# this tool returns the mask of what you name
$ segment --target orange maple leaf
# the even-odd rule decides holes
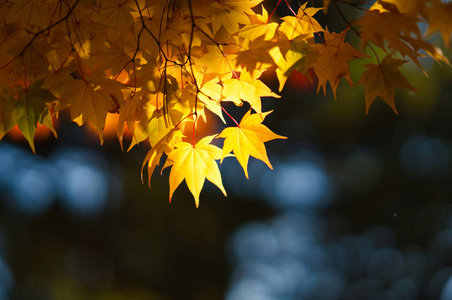
[[[135,123],[137,120],[136,113],[139,109],[142,104],[142,99],[138,96],[144,92],[139,92],[138,94],[130,94],[125,102],[120,103],[119,113],[119,117],[117,125],[117,133],[118,139],[120,143],[121,149],[123,149],[123,138],[125,130],[125,125],[127,122],[127,127],[129,131],[133,134],[135,129]]]
[[[218,138],[225,138],[221,162],[232,150],[244,170],[246,176],[248,179],[248,173],[247,168],[249,157],[251,156],[261,160],[266,163],[269,168],[273,169],[271,164],[267,156],[266,149],[264,143],[265,142],[275,139],[286,139],[286,137],[275,134],[269,129],[265,125],[261,124],[267,115],[273,111],[262,113],[251,114],[251,110],[249,110],[237,127],[229,127],[224,129],[218,136]]]
[[[441,50],[430,43],[422,39],[420,29],[417,23],[421,20],[411,14],[401,14],[397,6],[391,3],[383,1],[379,1],[383,8],[382,12],[378,7],[368,12],[359,20],[356,23],[361,26],[360,32],[361,32],[362,45],[365,46],[368,42],[372,42],[386,52],[385,41],[387,42],[387,46],[394,51],[398,51],[402,56],[410,58],[426,74],[418,59],[423,55],[417,51],[423,50],[431,57],[438,61],[442,61],[449,65],[448,58],[443,55]]]
[[[348,28],[340,33],[330,33],[327,28],[324,33],[324,43],[313,44],[309,46],[306,60],[305,71],[313,67],[315,73],[318,78],[318,83],[317,94],[322,86],[325,96],[326,94],[326,85],[328,81],[333,89],[335,99],[337,100],[336,93],[341,77],[343,77],[349,82],[350,86],[353,86],[353,82],[351,78],[349,62],[355,58],[370,57],[361,53],[348,43],[344,43],[345,36]]]
[[[98,133],[102,145],[103,139],[103,131],[107,114],[115,105],[111,96],[115,94],[110,94],[98,84],[96,84],[83,80],[76,79],[68,82],[67,89],[63,95],[57,108],[57,110],[61,110],[69,106],[71,111],[71,119],[76,122],[80,126],[83,124],[89,119],[91,123]],[[106,86],[112,83],[112,86],[108,86],[108,89],[118,88],[120,84],[113,80],[104,79]]]
[[[448,2],[444,3],[440,1],[434,1],[431,6],[427,8],[427,12],[428,18],[430,22],[426,34],[429,35],[439,30],[446,46],[449,47],[450,38],[452,29],[452,22],[450,21],[450,17],[452,14],[452,3]]]
[[[405,88],[413,91],[417,91],[414,87],[413,88],[399,70],[399,69],[406,61],[399,59],[394,59],[388,54],[379,65],[371,64],[364,65],[367,69],[362,76],[357,85],[365,85],[365,91],[366,113],[367,114],[370,106],[378,95],[386,103],[391,107],[396,114],[398,114],[395,104],[394,96],[395,92],[395,88]]]
[[[170,203],[173,194],[176,189],[184,179],[190,191],[194,196],[196,207],[199,207],[199,196],[206,178],[217,186],[223,193],[226,197],[226,192],[223,186],[220,171],[217,163],[215,160],[221,159],[221,149],[211,144],[210,143],[215,136],[213,135],[202,138],[196,145],[184,142],[177,143],[174,150],[170,152],[168,158],[172,163],[172,167],[169,180],[170,188]]]
[[[56,4],[49,1],[33,0],[21,0],[17,1],[13,1],[12,6],[7,12],[5,20],[7,23],[20,22],[26,26],[31,26],[35,25],[41,28],[45,28],[51,21],[52,11],[56,8]],[[2,10],[6,8],[3,6]]]
[[[356,22],[361,27],[360,32],[362,41],[362,45],[366,45],[370,41],[385,51],[385,39],[388,43],[388,46],[393,49],[400,52],[403,56],[407,55],[413,51],[403,39],[406,36],[412,35],[420,38],[420,30],[417,23],[420,19],[407,14],[401,14],[395,5],[383,2],[385,6],[385,11],[381,11],[377,9],[372,10],[367,12],[361,19]]]

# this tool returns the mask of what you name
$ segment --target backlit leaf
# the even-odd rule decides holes
[[[196,207],[199,207],[199,196],[204,184],[205,179],[209,180],[217,186],[223,193],[226,197],[226,192],[223,186],[220,172],[216,160],[221,159],[222,150],[210,143],[215,136],[207,136],[201,140],[194,146],[191,144],[184,142],[177,143],[174,150],[170,153],[168,157],[173,163],[170,174],[170,201],[175,190],[184,179],[190,191],[194,195]]]
[[[265,162],[270,169],[274,169],[273,168],[268,158],[264,142],[265,142],[275,139],[286,139],[286,137],[275,134],[269,129],[265,125],[261,124],[265,118],[270,112],[251,114],[251,111],[248,111],[237,127],[229,127],[224,129],[218,136],[218,138],[225,138],[222,154],[222,160],[232,151],[244,170],[246,176],[248,179],[248,172],[247,168],[248,162],[250,156],[254,157]]]

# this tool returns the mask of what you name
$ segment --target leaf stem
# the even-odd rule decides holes
[[[222,111],[235,123],[237,127],[240,127],[239,123],[228,113],[225,109],[221,106]]]
[[[272,12],[268,18],[266,23],[268,24],[268,23],[276,11],[277,8],[280,4],[282,0],[279,0],[276,5]]]

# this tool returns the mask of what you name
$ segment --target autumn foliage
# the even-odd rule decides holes
[[[268,3],[257,0],[5,0],[0,3],[0,139],[17,125],[34,152],[34,137],[38,124],[44,125],[56,135],[53,123],[62,110],[69,109],[72,120],[80,125],[90,122],[97,132],[101,143],[107,114],[119,114],[117,136],[122,148],[125,127],[133,134],[129,149],[147,139],[151,147],[143,163],[150,184],[155,169],[165,156],[163,168],[170,167],[170,200],[176,188],[185,180],[198,206],[200,193],[206,179],[212,182],[226,195],[218,165],[225,157],[236,157],[248,178],[247,166],[250,156],[262,160],[272,169],[264,143],[276,139],[285,139],[262,124],[269,111],[262,112],[261,97],[280,97],[259,78],[265,70],[273,69],[281,91],[293,70],[307,75],[313,72],[318,81],[318,90],[327,93],[329,84],[335,98],[342,77],[351,86],[364,85],[366,112],[378,96],[397,113],[394,97],[396,88],[415,90],[399,69],[404,64],[412,60],[424,73],[419,58],[428,56],[443,64],[450,64],[439,48],[428,40],[429,35],[440,32],[445,45],[449,45],[452,14],[452,4],[436,0],[405,0],[377,1],[371,5],[358,1],[324,0],[324,7],[313,7],[309,2],[298,6],[285,1]],[[343,32],[331,32],[316,21],[316,16],[326,12],[336,8],[347,27]],[[228,118],[236,125],[210,136],[200,136],[197,127],[200,118],[207,122],[215,117],[225,123]],[[364,57],[373,59],[356,83],[351,79],[350,62]],[[234,119],[223,106],[226,101],[241,107],[245,102],[242,121]],[[345,5],[355,7],[360,17],[349,21],[340,8]],[[285,5],[292,13],[277,19],[274,13],[279,5]],[[360,39],[362,45],[352,46],[346,39],[351,35]],[[420,28],[421,22],[428,24],[425,33]]]

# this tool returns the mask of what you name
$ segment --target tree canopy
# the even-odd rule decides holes
[[[440,32],[444,48],[450,45],[452,3],[438,0],[401,0],[375,1],[372,5],[362,1],[324,0],[323,7],[316,7],[309,1],[301,5],[280,0],[272,3],[261,0],[44,0],[8,0],[0,2],[0,139],[17,126],[35,152],[34,137],[38,124],[48,127],[56,137],[54,123],[62,110],[70,109],[71,119],[79,125],[89,122],[96,130],[102,143],[106,117],[110,114],[119,114],[117,137],[123,148],[125,128],[133,134],[128,149],[148,139],[151,147],[143,162],[150,186],[152,173],[165,156],[164,168],[170,167],[170,200],[175,190],[184,180],[199,206],[199,196],[206,178],[226,194],[217,162],[235,156],[248,178],[247,166],[250,156],[263,161],[271,169],[264,142],[287,138],[273,132],[262,122],[271,111],[262,111],[262,97],[281,97],[265,84],[261,76],[265,71],[276,75],[281,93],[290,74],[295,71],[317,80],[317,92],[327,93],[329,85],[335,97],[342,78],[351,86],[364,85],[366,113],[377,98],[382,99],[396,114],[395,89],[416,90],[404,76],[400,69],[407,62],[412,62],[427,76],[419,59],[429,57],[444,65],[450,64],[439,46],[431,41],[430,35]],[[335,8],[347,26],[342,32],[332,32],[320,24],[317,17]],[[203,136],[197,127],[200,122],[209,123],[211,118],[219,118],[226,126],[215,135]],[[225,108],[225,101],[243,107],[242,120],[236,120]],[[349,62],[363,60],[365,70],[353,81]],[[343,5],[355,8],[358,17],[351,19],[342,12]],[[275,11],[281,6],[286,6],[290,14],[277,19]],[[234,126],[227,126],[227,120],[231,120]],[[353,45],[357,39],[361,45]]]

